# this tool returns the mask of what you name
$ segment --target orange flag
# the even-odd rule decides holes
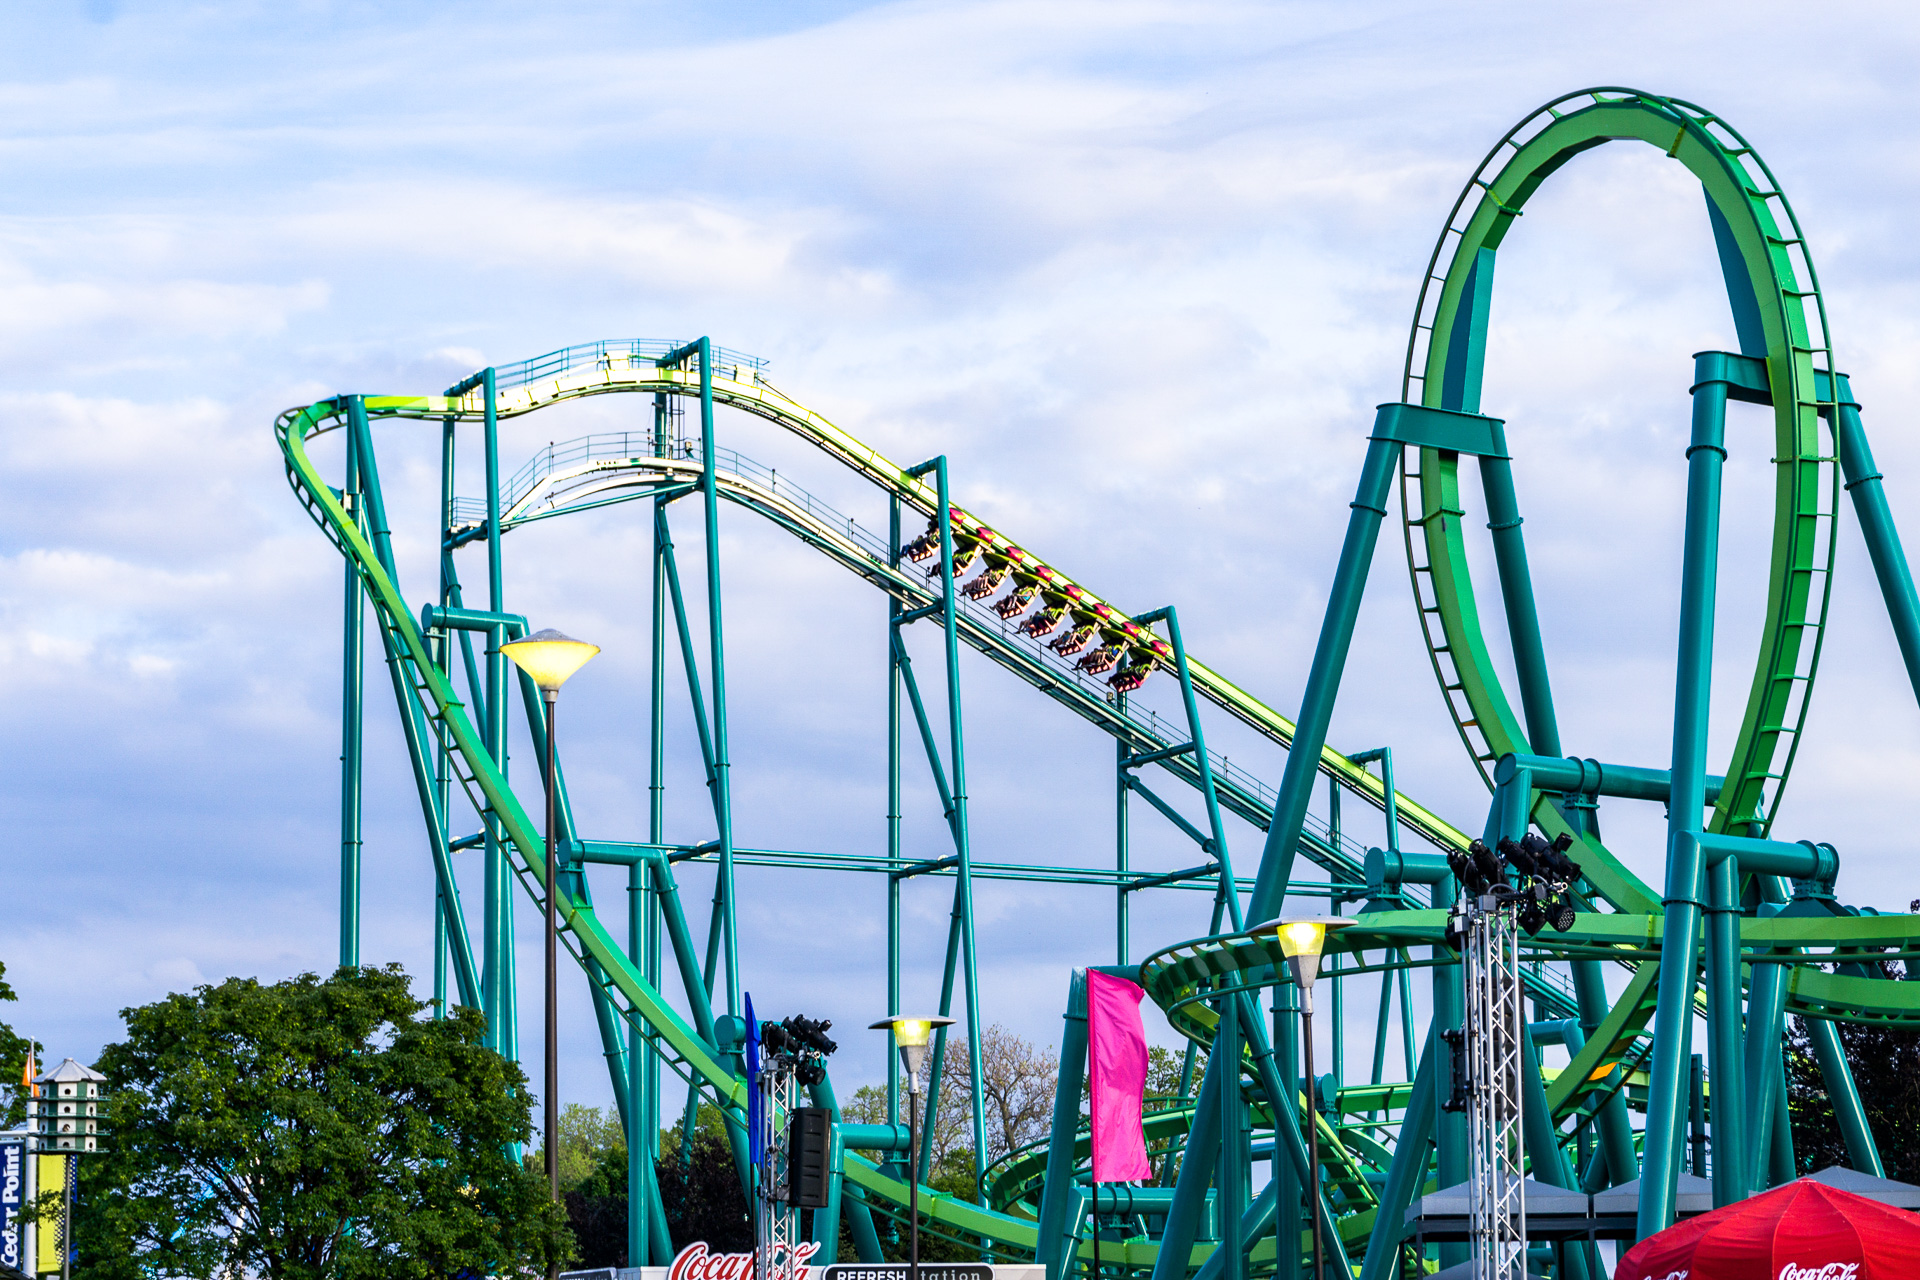
[[[31,1097],[37,1098],[39,1094],[38,1088],[34,1078],[36,1074],[33,1049],[30,1043],[20,1086],[29,1090]]]

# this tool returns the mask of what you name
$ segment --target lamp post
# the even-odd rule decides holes
[[[926,1059],[932,1030],[954,1024],[951,1017],[913,1017],[895,1014],[871,1024],[870,1030],[889,1030],[898,1049],[907,1078],[909,1095],[909,1145],[907,1167],[909,1194],[910,1249],[908,1280],[919,1280],[917,1191],[918,1185],[918,1150],[917,1123],[919,1111],[919,1072]]]
[[[545,1160],[551,1198],[558,1204],[558,1119],[556,841],[557,785],[555,746],[555,715],[558,692],[563,683],[601,650],[597,646],[568,637],[555,629],[546,629],[502,646],[501,651],[542,690],[546,723],[544,764],[546,800],[545,843],[545,1065],[543,1090]],[[548,1276],[558,1277],[558,1257],[549,1260]],[[505,708],[494,708],[493,714],[502,714]]]
[[[1317,1094],[1314,1070],[1312,1019],[1312,992],[1327,932],[1349,926],[1353,922],[1337,918],[1299,918],[1268,921],[1249,930],[1253,936],[1275,936],[1300,994],[1306,1079],[1309,1102],[1306,1118],[1308,1148],[1309,1204],[1314,1250],[1313,1280],[1325,1280],[1323,1228],[1319,1211],[1317,1113],[1311,1102]]]

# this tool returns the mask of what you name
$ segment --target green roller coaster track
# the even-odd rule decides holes
[[[345,559],[341,962],[358,964],[365,627],[384,649],[435,867],[436,994],[485,1011],[494,1047],[517,1056],[511,883],[543,903],[544,842],[504,769],[513,682],[536,740],[545,723],[537,691],[499,653],[527,624],[503,603],[503,535],[527,523],[646,499],[653,511],[651,808],[645,840],[582,836],[560,779],[558,902],[564,941],[586,976],[632,1154],[630,1260],[664,1262],[672,1248],[652,1168],[665,1068],[722,1112],[740,1157],[745,1098],[734,870],[743,863],[886,875],[889,998],[900,998],[902,882],[927,875],[954,882],[940,1013],[960,999],[976,1072],[981,1059],[972,882],[982,878],[1105,886],[1115,891],[1118,962],[1189,1040],[1183,1093],[1148,1116],[1148,1136],[1167,1152],[1158,1186],[1091,1188],[1078,1102],[1086,1051],[1083,978],[1069,983],[1054,1124],[1047,1139],[988,1163],[978,1077],[972,1081],[976,1199],[919,1191],[923,1227],[997,1260],[1038,1259],[1052,1279],[1091,1267],[1090,1215],[1103,1226],[1102,1270],[1165,1279],[1302,1275],[1307,1213],[1324,1219],[1337,1272],[1373,1280],[1463,1260],[1462,1245],[1418,1246],[1403,1223],[1415,1195],[1466,1179],[1464,1118],[1437,1105],[1461,1011],[1461,974],[1443,927],[1457,890],[1444,858],[1472,837],[1395,789],[1390,751],[1345,754],[1325,742],[1371,559],[1396,478],[1418,617],[1449,714],[1493,794],[1481,838],[1569,835],[1582,870],[1575,927],[1529,941],[1530,1041],[1564,1045],[1569,1065],[1536,1072],[1526,1096],[1527,1161],[1538,1182],[1593,1191],[1639,1179],[1639,1235],[1671,1222],[1688,1108],[1707,1100],[1706,1153],[1717,1204],[1796,1174],[1780,1059],[1785,1017],[1804,1016],[1855,1166],[1879,1173],[1879,1158],[1833,1024],[1847,1020],[1920,1025],[1920,984],[1887,980],[1879,961],[1920,957],[1920,918],[1841,905],[1832,846],[1774,839],[1774,818],[1800,744],[1824,636],[1842,491],[1851,498],[1916,696],[1920,698],[1920,607],[1847,379],[1838,372],[1813,262],[1784,192],[1754,150],[1717,115],[1678,100],[1612,87],[1566,95],[1532,113],[1491,149],[1456,201],[1421,284],[1400,398],[1377,415],[1299,716],[1290,720],[1187,654],[1174,608],[1130,616],[953,501],[945,458],[902,468],[772,387],[760,361],[699,342],[599,341],[476,374],[441,395],[337,397],[283,413],[275,425],[293,491]],[[1606,764],[1567,753],[1556,717],[1503,420],[1483,413],[1482,381],[1496,254],[1536,188],[1579,153],[1618,139],[1655,145],[1701,182],[1741,350],[1696,355],[1672,758],[1661,767]],[[722,500],[749,509],[879,589],[889,626],[889,837],[886,855],[737,847],[733,829],[717,511]],[[974,860],[969,830],[958,650],[964,644],[1111,736],[1116,744],[1117,859],[1111,868]],[[1767,607],[1735,747],[1718,775],[1705,758],[1727,400],[1772,406],[1776,479]],[[1370,1070],[1299,1079],[1296,992],[1249,925],[1275,916],[1289,893],[1360,908],[1338,943],[1332,989],[1378,992]],[[830,1205],[812,1223],[829,1261],[845,1221],[864,1261],[880,1258],[879,1218],[904,1217],[910,1182],[927,1180],[931,1145],[909,1152],[897,1074],[890,1069],[888,1125],[838,1125]],[[440,580],[424,608],[400,589],[374,439],[411,423],[440,427]],[[890,511],[883,536],[714,440],[718,406],[771,421],[878,488]],[[652,401],[643,429],[549,445],[512,476],[500,476],[497,423],[584,396],[637,393]],[[716,837],[689,844],[665,837],[664,721],[669,659],[677,654],[697,728]],[[1477,461],[1516,688],[1502,682],[1475,597],[1460,466]],[[1207,932],[1130,963],[1130,896],[1153,888],[1211,893]],[[1665,882],[1645,884],[1600,839],[1600,797],[1666,805]],[[901,850],[902,767],[916,740],[934,780],[953,854],[912,861]],[[1128,802],[1137,797],[1195,841],[1203,861],[1171,874],[1129,868]],[[683,499],[701,505],[707,654],[697,653],[668,511]],[[1203,702],[1287,752],[1277,788],[1207,748]],[[921,621],[941,630],[941,698],[926,698],[901,633]],[[689,925],[674,867],[712,863],[717,884],[704,940]],[[586,867],[628,868],[625,940],[594,907]],[[456,446],[478,428],[488,481],[482,501],[454,495]],[[1255,875],[1236,873],[1222,824],[1229,812],[1266,832]],[[1340,824],[1341,797],[1358,797],[1385,817],[1385,847],[1365,849]],[[482,854],[480,940],[471,938],[455,854]],[[486,551],[486,608],[467,605],[455,553],[471,544]],[[1555,1245],[1544,1268],[1580,1280],[1599,1274],[1591,1244]],[[1179,689],[1179,713],[1161,716],[1130,696],[1156,672]],[[1194,821],[1142,779],[1150,767],[1193,790],[1205,814]],[[337,486],[324,479],[309,446],[333,430],[345,434]],[[1409,984],[1419,969],[1432,981],[1432,1026],[1416,1028]],[[941,1090],[945,1031],[935,1047],[930,1112]],[[1309,1170],[1304,1124],[1318,1131],[1320,1167]],[[1263,1156],[1271,1176],[1256,1196],[1251,1166]],[[698,432],[681,426],[682,402],[698,406]],[[1390,1048],[1410,1079],[1386,1077]],[[1325,778],[1324,818],[1308,811]]]

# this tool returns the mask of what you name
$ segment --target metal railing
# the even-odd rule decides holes
[[[561,470],[597,462],[631,462],[637,466],[654,457],[697,458],[702,450],[699,436],[668,435],[657,454],[654,431],[650,430],[594,434],[544,446],[502,483],[501,510],[506,513],[544,481]],[[715,447],[716,466],[805,514],[815,525],[830,529],[882,568],[892,567],[888,541],[778,472],[729,448]],[[998,633],[1002,644],[1022,652],[1098,698],[1112,696],[1102,679],[1079,671],[1071,659],[1053,653],[1046,640],[1022,632],[1019,619],[1002,619],[989,601],[957,594],[957,600],[979,627]],[[1216,777],[1270,809],[1278,796],[1274,788],[1211,748],[1208,756]],[[1169,744],[1185,741],[1189,733],[1183,719],[1176,721],[1145,707],[1128,706],[1126,717]],[[455,498],[454,530],[477,528],[487,519],[484,499]],[[668,343],[591,343],[551,355],[555,356],[599,348],[656,347],[665,355]],[[1357,862],[1363,862],[1367,847],[1341,832],[1339,850]],[[1329,824],[1310,813],[1307,826],[1319,841],[1333,843]],[[554,515],[567,508],[564,493],[553,496],[554,506],[541,514]],[[523,364],[530,366],[550,357],[539,357]],[[524,513],[509,524],[532,518]],[[557,375],[546,371],[534,377]]]
[[[514,363],[494,368],[496,392],[562,376],[584,367],[611,368],[616,358],[627,368],[637,364],[657,364],[662,358],[687,344],[675,341],[630,339],[626,340],[604,340],[570,346]],[[757,381],[768,365],[767,360],[715,345],[711,350],[717,376],[724,376],[736,381]]]

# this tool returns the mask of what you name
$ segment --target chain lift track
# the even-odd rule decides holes
[[[1581,871],[1573,927],[1515,940],[1499,1002],[1534,1001],[1523,1040],[1565,1046],[1564,1069],[1517,1050],[1520,1142],[1534,1180],[1592,1191],[1643,1177],[1642,1232],[1671,1217],[1689,1023],[1705,1018],[1713,1089],[1710,1152],[1717,1199],[1736,1199],[1793,1171],[1778,1052],[1786,1016],[1806,1016],[1854,1165],[1878,1172],[1878,1157],[1834,1030],[1835,1020],[1920,1025],[1920,984],[1886,980],[1878,961],[1920,957],[1920,919],[1840,904],[1831,846],[1772,838],[1799,745],[1826,623],[1840,492],[1852,498],[1915,692],[1920,695],[1920,608],[1850,388],[1834,364],[1824,307],[1800,227],[1770,170],[1724,120],[1682,101],[1612,87],[1566,95],[1527,117],[1491,150],[1455,204],[1423,278],[1399,403],[1380,408],[1300,715],[1290,719],[1188,654],[1173,608],[1130,615],[957,504],[944,457],[902,468],[773,387],[760,360],[700,342],[598,341],[475,374],[441,395],[343,395],[285,412],[274,425],[294,493],[346,561],[341,961],[357,964],[362,635],[371,628],[386,659],[435,871],[436,994],[488,1013],[490,1044],[517,1057],[512,884],[541,903],[544,840],[504,767],[515,683],[528,729],[544,728],[538,694],[498,653],[527,624],[503,603],[503,536],[520,525],[645,500],[653,507],[652,803],[645,839],[594,839],[579,828],[560,776],[558,905],[565,944],[587,977],[614,1090],[633,1142],[631,1260],[664,1263],[673,1252],[648,1155],[660,1126],[693,1121],[696,1100],[719,1107],[743,1169],[747,1144],[734,868],[745,865],[878,873],[889,886],[889,999],[900,1001],[900,884],[923,875],[954,882],[940,1013],[955,1009],[981,1062],[972,886],[979,879],[1077,884],[1115,891],[1118,959],[1189,1042],[1182,1096],[1155,1101],[1146,1125],[1164,1171],[1155,1186],[1100,1189],[1099,1219],[1134,1226],[1100,1248],[1104,1280],[1299,1279],[1311,1213],[1325,1225],[1333,1272],[1383,1280],[1413,1265],[1408,1209],[1424,1190],[1466,1183],[1476,1168],[1463,1119],[1437,1105],[1468,996],[1445,923],[1456,890],[1444,858],[1471,837],[1394,787],[1390,752],[1346,755],[1326,738],[1376,535],[1396,479],[1418,617],[1450,716],[1494,795],[1482,838],[1570,835]],[[1741,348],[1696,359],[1676,758],[1660,767],[1601,764],[1563,750],[1532,593],[1504,421],[1483,415],[1481,385],[1496,252],[1535,189],[1578,153],[1617,139],[1648,142],[1702,182]],[[887,853],[746,847],[733,832],[717,514],[722,501],[753,512],[877,588],[887,602],[890,708]],[[1115,739],[1117,842],[1112,868],[975,860],[970,840],[957,653],[963,644]],[[1053,1131],[988,1167],[978,1080],[973,1081],[976,1200],[920,1190],[922,1229],[998,1261],[1038,1259],[1053,1280],[1090,1268],[1088,1141],[1077,1107],[1087,1045],[1079,974],[1069,986]],[[1710,640],[1725,400],[1771,405],[1777,480],[1767,608],[1739,735],[1722,775],[1704,772],[1705,676],[1688,663]],[[828,1209],[814,1212],[815,1262],[833,1261],[844,1221],[864,1262],[931,1172],[931,1136],[910,1153],[890,1065],[887,1125],[842,1124],[830,1082],[810,1090],[836,1117]],[[1333,911],[1360,904],[1329,958],[1336,1037],[1329,1078],[1299,1080],[1295,994],[1253,925],[1304,896]],[[431,430],[441,446],[440,581],[423,609],[400,587],[375,442]],[[715,440],[716,407],[771,421],[877,488],[888,509],[883,535]],[[638,394],[653,412],[641,429],[552,444],[510,477],[499,469],[498,422],[582,397]],[[676,842],[665,833],[662,699],[677,654],[700,739],[714,835]],[[1518,689],[1503,686],[1475,602],[1458,469],[1464,456],[1479,464]],[[1602,842],[1593,816],[1601,797],[1669,805],[1666,884],[1645,884]],[[1130,896],[1161,887],[1211,895],[1206,932],[1130,962]],[[903,757],[917,747],[928,759],[953,854],[915,863],[900,852]],[[1127,864],[1128,803],[1137,797],[1195,841],[1201,865],[1169,874]],[[1277,787],[1206,746],[1201,706],[1246,724],[1285,754]],[[683,499],[701,508],[706,600],[683,591],[668,510]],[[944,698],[926,697],[901,632],[922,621],[942,632]],[[587,865],[628,868],[625,941],[594,904]],[[716,868],[706,937],[693,927],[674,872],[689,862]],[[488,491],[478,502],[454,494],[455,446],[481,437]],[[1235,870],[1221,819],[1231,812],[1266,834],[1254,875]],[[1373,1042],[1349,1062],[1342,1000],[1377,1008]],[[486,555],[485,609],[469,605],[456,564],[467,546]],[[479,940],[470,937],[459,854],[483,861]],[[1370,848],[1340,821],[1342,799],[1384,819],[1384,848]],[[1573,1245],[1555,1252],[1555,1275],[1597,1280],[1597,1257]],[[1410,985],[1422,969],[1433,983],[1433,1027],[1416,1027]],[[343,436],[336,487],[308,451],[332,432]],[[1157,715],[1135,691],[1156,673],[1181,710]],[[684,1115],[663,1111],[661,1069],[691,1086]],[[935,1042],[926,1108],[938,1107],[945,1030]],[[1189,788],[1196,819],[1158,792],[1163,776]],[[708,653],[697,652],[690,611],[704,602]],[[1628,1111],[1649,1111],[1644,1166]],[[1320,1167],[1308,1169],[1306,1125],[1319,1134]],[[1256,1195],[1251,1167],[1264,1157],[1272,1176]],[[1465,1246],[1441,1245],[1439,1263],[1465,1261]]]

